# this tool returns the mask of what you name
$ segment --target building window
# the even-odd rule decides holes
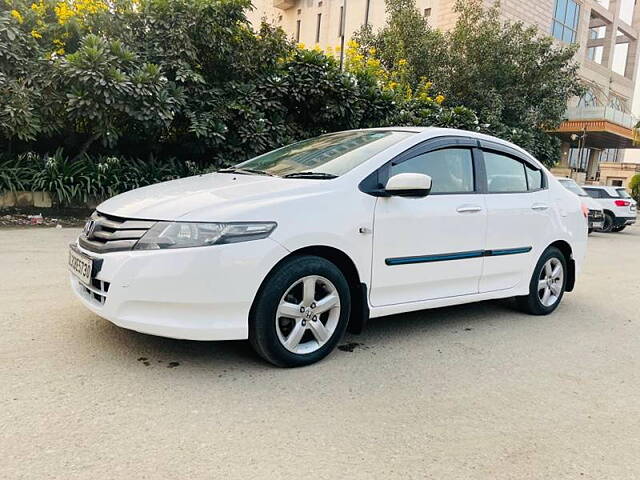
[[[580,6],[573,0],[556,0],[553,22],[552,31],[553,36],[557,39],[567,43],[575,43],[580,11]]]
[[[591,27],[589,30],[589,35],[590,39],[596,40],[597,39],[604,39],[606,35],[606,26],[600,26],[596,27]]]
[[[595,63],[602,64],[603,60],[604,47],[602,46],[596,46],[592,47],[588,47],[587,52],[587,58],[595,62]]]
[[[298,42],[300,41],[301,23],[301,20],[297,20],[296,23],[296,28],[295,41]]]
[[[318,14],[317,15],[317,23],[316,32],[315,43],[319,43],[320,41],[321,22],[322,14],[320,13]]]
[[[429,18],[431,15],[431,8],[425,8],[424,11],[424,16],[425,18]]]

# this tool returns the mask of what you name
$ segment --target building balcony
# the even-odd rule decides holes
[[[567,109],[566,119],[557,129],[549,132],[558,136],[564,141],[575,144],[575,136],[582,137],[584,134],[583,147],[588,148],[603,149],[612,148],[616,149],[639,148],[640,145],[635,145],[638,139],[636,125],[638,120],[632,116],[616,109],[609,107],[573,107]]]
[[[285,10],[292,8],[296,5],[297,1],[298,0],[273,0],[273,6],[280,9]]]
[[[568,121],[606,121],[622,127],[632,129],[638,121],[631,115],[610,107],[573,107],[567,109],[566,116]]]

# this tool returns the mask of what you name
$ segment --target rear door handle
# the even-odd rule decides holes
[[[533,204],[531,207],[532,210],[542,211],[544,210],[546,210],[550,207],[548,205],[539,203],[537,204]]]
[[[457,213],[471,213],[478,212],[482,210],[482,207],[478,205],[463,205],[457,208]]]

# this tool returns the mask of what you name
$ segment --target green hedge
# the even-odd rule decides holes
[[[65,206],[80,206],[92,201],[100,201],[122,192],[148,185],[206,172],[193,162],[171,158],[162,160],[151,158],[144,161],[136,159],[113,156],[103,156],[91,157],[86,154],[77,159],[69,159],[60,149],[51,155],[37,155],[30,152],[6,159],[0,161],[0,191],[45,191],[50,193],[55,204]]]

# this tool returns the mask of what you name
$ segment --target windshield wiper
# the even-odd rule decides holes
[[[282,178],[308,178],[327,179],[331,179],[339,177],[333,174],[321,172],[316,172],[308,171],[306,172],[296,172],[288,174],[282,176]]]
[[[217,171],[223,173],[234,173],[250,175],[255,175],[278,176],[268,172],[255,169],[245,168],[226,168]]]

